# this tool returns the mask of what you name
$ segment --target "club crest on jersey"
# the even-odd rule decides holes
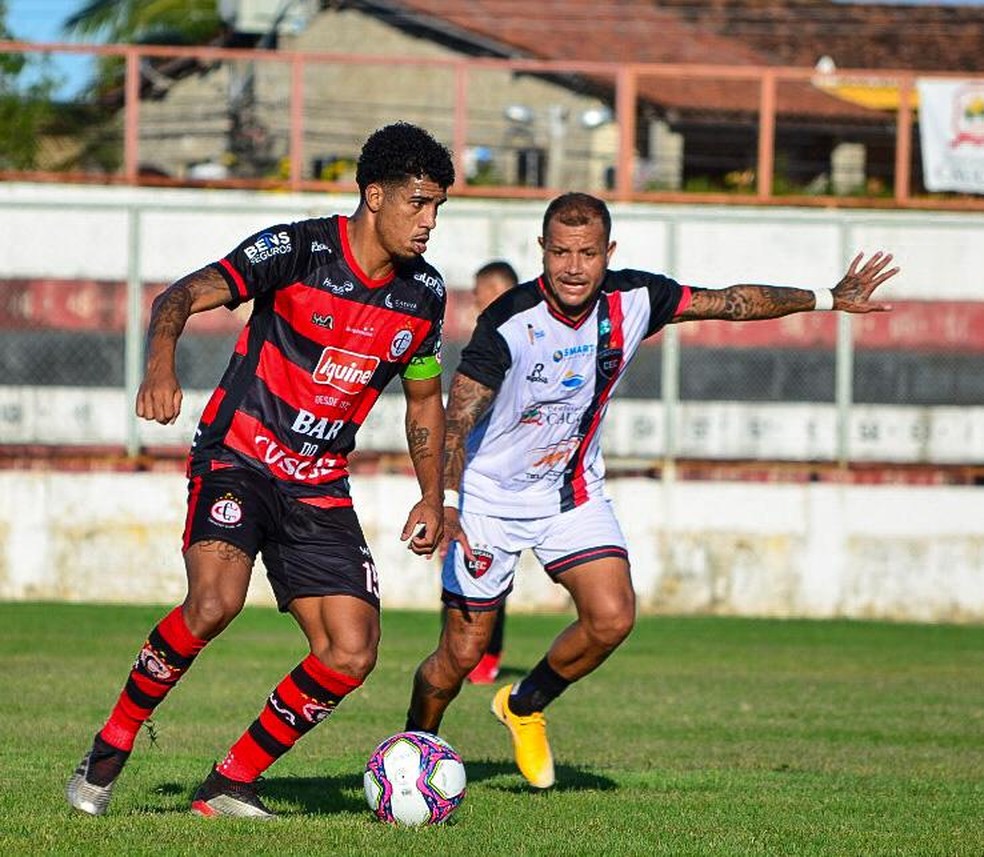
[[[349,395],[355,395],[362,391],[369,382],[380,361],[378,357],[371,355],[365,355],[330,346],[323,350],[312,376],[315,383],[330,386]]]
[[[334,327],[334,320],[332,314],[321,314],[314,312],[311,317],[311,322],[313,325],[325,328],[332,331]]]
[[[493,554],[488,550],[472,548],[472,552],[475,560],[466,560],[465,563],[467,571],[473,578],[478,579],[485,575],[488,571],[493,561]]]
[[[597,357],[597,366],[599,374],[606,380],[610,380],[616,372],[622,361],[623,353],[621,349],[615,348],[599,350]]]
[[[210,508],[209,517],[212,523],[225,528],[233,528],[239,526],[242,520],[243,511],[240,500],[230,493],[226,493],[216,500]]]
[[[390,346],[390,353],[394,359],[401,357],[407,352],[411,345],[413,340],[413,333],[410,329],[404,328],[396,332]]]

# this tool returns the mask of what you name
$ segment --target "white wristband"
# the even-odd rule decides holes
[[[454,490],[445,490],[444,505],[457,509],[460,507],[460,496],[458,491]]]
[[[827,288],[812,289],[815,297],[815,304],[814,309],[819,311],[822,310],[833,310],[834,306],[834,298],[832,290]]]

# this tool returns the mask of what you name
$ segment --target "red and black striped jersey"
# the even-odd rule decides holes
[[[246,464],[274,476],[299,498],[311,500],[348,497],[347,457],[354,447],[356,433],[388,382],[398,374],[407,379],[428,379],[440,374],[441,333],[446,300],[443,279],[422,257],[399,265],[390,276],[374,281],[361,270],[349,247],[344,215],[273,226],[251,236],[213,266],[226,279],[234,296],[230,308],[252,299],[252,314],[239,337],[227,369],[202,414],[188,461],[191,476],[217,467]]]

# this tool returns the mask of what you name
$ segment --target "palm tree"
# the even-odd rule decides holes
[[[205,44],[223,29],[216,0],[90,0],[64,22],[63,28],[67,34],[109,43],[185,44]]]

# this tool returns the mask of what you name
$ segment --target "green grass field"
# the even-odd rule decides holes
[[[450,825],[396,830],[374,820],[365,805],[361,782],[364,760],[379,740],[402,727],[413,669],[434,642],[439,618],[433,613],[385,612],[379,666],[364,687],[268,772],[263,796],[284,817],[273,823],[199,819],[188,812],[189,797],[216,759],[254,718],[270,689],[304,654],[301,634],[290,619],[266,609],[249,609],[210,647],[156,715],[156,744],[142,734],[105,818],[75,815],[63,800],[64,783],[111,706],[143,637],[165,608],[0,603],[0,854],[230,855],[607,855],[984,855],[984,628],[839,622],[763,621],[716,618],[641,618],[630,640],[596,674],[568,691],[548,712],[559,783],[547,794],[530,793],[513,766],[507,733],[487,712],[491,689],[467,685],[447,716],[442,734],[463,754],[469,775],[468,796]],[[504,679],[525,672],[569,617],[509,615]]]

